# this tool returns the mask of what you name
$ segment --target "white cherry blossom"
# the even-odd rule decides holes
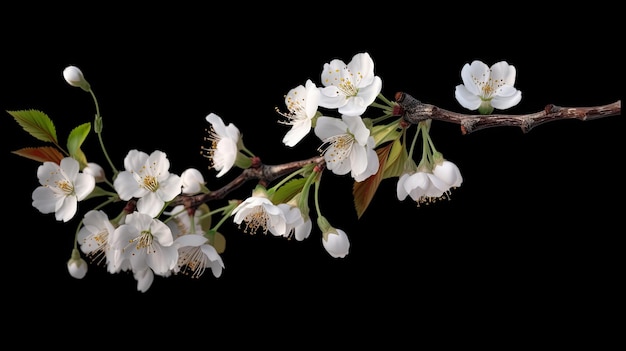
[[[516,105],[520,102],[522,96],[521,92],[514,87],[516,76],[516,68],[505,61],[498,62],[489,67],[483,62],[475,59],[471,64],[465,64],[461,71],[462,84],[456,86],[455,95],[456,99],[462,106],[470,110],[478,110],[482,114],[490,114],[494,108],[499,109],[507,109]]]
[[[382,79],[374,74],[374,63],[369,53],[357,53],[347,65],[341,59],[335,59],[328,63],[324,64],[323,70],[321,74],[321,81],[324,87],[320,88],[321,94],[319,105],[326,108],[338,108],[339,114],[356,115],[360,115],[364,113],[369,105],[376,99],[382,88]]]
[[[173,244],[174,241],[171,230],[168,226],[158,219],[154,218],[147,214],[139,212],[134,212],[126,216],[125,223],[116,228],[110,240],[110,244],[113,249],[121,250],[122,260],[130,260],[130,266],[133,272],[140,272],[149,267],[156,275],[168,275],[175,266],[178,259],[178,253],[177,249]]]
[[[165,153],[161,151],[157,150],[148,155],[147,153],[134,149],[129,152],[124,160],[125,170],[119,173],[114,182],[114,187],[121,199],[127,201],[133,198],[137,198],[137,211],[156,217],[163,209],[166,201],[171,201],[175,197],[181,193],[182,181],[180,176],[169,172],[170,163]]]
[[[309,133],[312,127],[312,120],[316,115],[320,98],[320,91],[311,80],[307,80],[305,86],[301,85],[290,90],[285,97],[285,103],[289,113],[281,113],[288,121],[280,121],[286,125],[291,125],[291,129],[286,133],[282,141],[287,146],[293,147]]]
[[[353,116],[343,115],[341,119],[332,117],[322,116],[318,118],[315,128],[315,133],[323,142],[321,149],[323,153],[328,169],[339,175],[347,174],[350,171],[352,177],[358,182],[363,181],[378,171],[379,161],[376,151],[374,150],[375,144],[375,139],[371,136],[370,131],[365,125],[360,116]]]
[[[54,212],[57,220],[66,222],[73,218],[77,211],[78,206],[78,202],[86,198],[95,189],[95,180],[93,176],[79,171],[79,165],[78,161],[70,157],[61,159],[60,164],[48,161],[39,166],[37,172],[37,176],[41,185],[34,190],[32,194],[32,205],[41,212],[46,214]]]
[[[240,139],[240,130],[232,123],[225,125],[221,117],[214,113],[210,113],[205,120],[212,124],[207,139],[211,143],[211,147],[205,149],[212,163],[212,168],[218,171],[216,177],[220,177],[229,171],[235,163],[239,153]]]
[[[270,232],[276,236],[281,236],[286,233],[287,227],[285,215],[283,211],[268,198],[265,191],[261,190],[257,187],[251,196],[242,201],[232,212],[234,222],[241,226],[245,222],[244,232],[254,234],[260,230],[264,233]]]

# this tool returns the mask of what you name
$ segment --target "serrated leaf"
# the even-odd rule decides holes
[[[385,167],[390,151],[392,147],[392,142],[376,150],[379,161],[379,169],[375,174],[360,182],[355,182],[353,186],[353,191],[354,203],[358,218],[360,218],[371,202],[383,178],[383,170]]]
[[[57,138],[55,126],[50,118],[44,112],[37,110],[31,109],[29,110],[25,110],[7,111],[24,130],[37,139],[46,142],[51,142],[57,144]]]
[[[88,135],[91,129],[91,123],[87,122],[74,128],[70,133],[68,137],[67,144],[68,151],[73,158],[74,156],[80,148],[83,143]]]
[[[28,147],[13,151],[11,152],[17,155],[33,160],[43,163],[48,161],[53,162],[60,164],[60,162],[65,156],[57,149],[53,147],[46,146],[44,147]]]

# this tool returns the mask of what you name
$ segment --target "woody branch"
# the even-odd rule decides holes
[[[321,167],[325,163],[323,156],[315,156],[307,159],[289,162],[276,165],[269,165],[263,164],[259,158],[255,158],[251,167],[243,170],[239,175],[227,184],[220,188],[205,194],[191,195],[179,195],[169,204],[173,206],[179,205],[183,205],[187,208],[194,208],[204,203],[214,200],[224,199],[226,195],[238,188],[245,183],[255,179],[262,183],[267,184],[280,177],[301,168],[306,165],[313,163]]]
[[[543,111],[529,114],[511,115],[500,114],[480,115],[470,115],[452,112],[430,104],[426,104],[403,92],[398,92],[395,97],[398,107],[394,113],[410,123],[415,124],[423,120],[430,119],[459,124],[462,134],[468,134],[483,129],[492,127],[509,126],[520,127],[525,134],[538,125],[552,121],[568,119],[577,119],[582,121],[591,120],[612,116],[621,115],[621,100],[605,105],[585,107],[563,107],[551,104],[547,105]]]

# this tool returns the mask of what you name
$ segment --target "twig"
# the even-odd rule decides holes
[[[314,163],[320,166],[325,162],[323,156],[317,156],[306,159],[277,165],[265,165],[257,158],[253,161],[253,165],[249,168],[245,169],[234,179],[223,187],[205,194],[191,195],[179,195],[169,204],[172,206],[183,205],[187,208],[194,208],[209,201],[222,199],[228,194],[250,180],[256,179],[263,183],[267,184],[276,179],[284,175],[294,171],[308,164]]]
[[[553,121],[567,119],[577,119],[583,121],[597,119],[610,116],[621,115],[621,100],[605,105],[586,107],[563,107],[550,104],[545,107],[543,111],[530,114],[512,115],[499,114],[483,115],[471,115],[452,112],[433,105],[423,103],[406,93],[398,92],[395,97],[398,106],[394,112],[395,115],[400,116],[409,123],[415,124],[422,120],[431,119],[460,124],[462,134],[468,134],[475,131],[492,127],[509,126],[520,127],[524,133],[541,124]]]

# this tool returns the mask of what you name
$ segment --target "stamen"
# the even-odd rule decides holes
[[[261,227],[263,233],[266,234],[268,230],[268,224],[270,220],[270,217],[262,206],[257,206],[254,210],[249,212],[243,220],[245,222],[245,226],[243,229],[244,232],[250,234],[256,234]]]

